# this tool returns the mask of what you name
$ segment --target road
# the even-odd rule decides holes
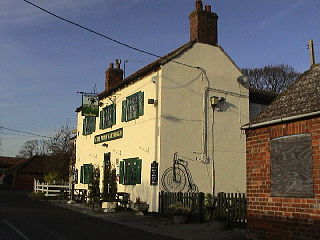
[[[121,239],[158,240],[171,239],[168,237],[156,235],[106,221],[99,218],[92,217],[66,209],[53,206],[45,202],[35,201],[28,198],[26,193],[20,192],[4,191],[0,191],[0,240],[80,240]]]

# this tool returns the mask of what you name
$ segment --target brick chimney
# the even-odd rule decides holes
[[[196,9],[191,12],[189,16],[190,22],[190,39],[191,41],[196,40],[201,43],[209,44],[214,46],[218,44],[217,25],[217,23],[218,17],[216,13],[211,12],[211,7],[210,5],[206,5],[204,10],[203,7],[202,2],[201,0],[197,0],[195,4]]]
[[[106,91],[111,89],[114,87],[123,80],[123,71],[124,70],[120,69],[120,64],[119,60],[116,60],[116,66],[114,69],[114,64],[112,63],[110,63],[109,68],[106,70],[105,75],[106,73],[105,85],[105,89]]]

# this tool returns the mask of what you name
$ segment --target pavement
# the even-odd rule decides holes
[[[50,201],[51,204],[56,206],[65,208],[84,214],[118,224],[144,231],[146,232],[178,239],[195,240],[246,240],[246,233],[245,229],[240,229],[236,228],[223,230],[216,222],[212,222],[200,224],[196,223],[180,224],[174,224],[171,219],[152,215],[135,215],[135,213],[131,211],[127,211],[110,213],[104,213],[99,209],[92,211],[91,207],[86,206],[88,205],[78,203],[68,204],[64,201]]]

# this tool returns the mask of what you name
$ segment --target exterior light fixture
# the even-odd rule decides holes
[[[212,108],[216,108],[219,102],[219,97],[215,96],[214,96],[210,98],[210,100]]]
[[[106,147],[107,149],[108,145],[109,144],[104,143],[103,145],[102,143],[102,147]]]

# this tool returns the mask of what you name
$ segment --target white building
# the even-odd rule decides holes
[[[245,135],[239,128],[249,121],[249,91],[241,81],[242,73],[232,60],[217,43],[217,15],[211,11],[211,7],[206,5],[204,10],[201,1],[196,1],[196,8],[190,15],[190,42],[144,67],[125,79],[118,63],[114,67],[112,63],[106,72],[106,90],[99,94],[100,104],[100,117],[94,118],[82,117],[80,107],[78,111],[76,154],[76,167],[79,171],[79,182],[75,188],[87,188],[88,177],[84,174],[91,169],[90,164],[103,168],[104,161],[110,160],[119,175],[118,191],[130,193],[131,201],[139,197],[151,204],[148,211],[157,211],[159,191],[199,191],[212,193],[222,192],[245,192],[246,171],[245,158]],[[158,167],[153,169],[153,179],[151,179],[151,164]],[[173,170],[174,158],[182,160],[177,162]],[[218,105],[210,105],[215,100]]]

